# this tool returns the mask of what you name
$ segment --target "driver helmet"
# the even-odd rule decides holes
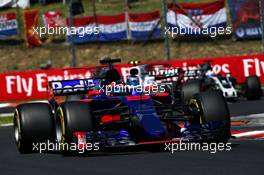
[[[214,77],[214,72],[211,70],[209,70],[204,74],[208,77]]]
[[[129,78],[128,76],[127,84],[132,86],[136,86],[140,85],[139,78],[140,77],[134,76],[130,76]]]

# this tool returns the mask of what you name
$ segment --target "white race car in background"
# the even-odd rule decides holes
[[[204,81],[206,86],[207,86],[207,89],[213,89],[222,91],[223,95],[225,98],[234,100],[241,95],[245,97],[249,100],[256,100],[260,99],[263,94],[261,87],[261,85],[260,78],[256,76],[250,76],[246,77],[245,83],[242,85],[242,89],[238,90],[235,88],[236,84],[236,79],[233,77],[229,76],[215,75],[212,70],[212,68],[210,64],[202,64],[204,65],[199,65],[200,73],[201,71],[201,76]]]
[[[217,76],[213,76],[211,77],[207,77],[212,80],[213,80],[213,83],[214,89],[222,91],[224,97],[228,99],[234,99],[238,97],[238,95],[237,91],[232,84],[232,83],[228,78],[228,77]]]

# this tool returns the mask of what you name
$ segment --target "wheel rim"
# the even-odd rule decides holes
[[[20,138],[21,138],[20,134],[19,117],[17,112],[16,110],[13,121],[14,123],[14,133],[15,141],[18,146],[20,146]]]
[[[14,119],[14,130],[15,140],[17,144],[19,141],[19,133],[17,121],[16,116]]]
[[[193,98],[189,101],[189,106],[194,113],[195,116],[197,117],[196,120],[192,120],[195,121],[196,124],[200,124],[201,125],[205,124],[205,121],[203,120],[202,113],[200,106],[198,102],[199,101]],[[200,120],[197,120],[198,119]]]
[[[56,118],[56,136],[57,142],[61,143],[62,141],[62,130],[61,121],[61,117],[59,113],[58,116]]]

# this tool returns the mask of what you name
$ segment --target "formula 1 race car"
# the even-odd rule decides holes
[[[182,84],[181,88],[187,100],[195,93],[211,90],[217,90],[221,91],[224,97],[228,100],[236,100],[239,96],[243,96],[250,100],[258,100],[263,95],[261,87],[261,83],[259,77],[255,76],[251,76],[247,77],[244,84],[241,89],[236,89],[236,79],[232,77],[228,76],[223,76],[219,74],[217,75],[213,73],[212,68],[210,64],[202,64],[197,66],[199,67],[195,70],[184,71],[184,76],[187,80],[187,86],[185,86],[186,83]],[[139,78],[139,82],[143,85],[148,84],[157,84],[158,77],[162,76],[160,77],[163,79],[174,77],[176,73],[177,74],[179,69],[172,68],[170,65],[162,64],[158,65],[142,64],[138,61],[130,61],[128,62],[134,66],[129,69],[133,70],[131,72]],[[158,66],[159,72],[154,71]],[[172,81],[168,80],[171,87],[172,85]]]
[[[236,79],[232,77],[228,76],[217,75],[213,73],[212,68],[210,64],[201,64],[203,65],[199,65],[198,72],[199,70],[199,77],[204,83],[206,89],[211,89],[220,90],[225,98],[234,100],[235,99],[240,95],[244,96],[245,97],[249,100],[259,100],[260,98],[263,94],[261,87],[261,83],[259,77],[255,76],[250,76],[246,77],[245,83],[242,85],[242,89],[240,91],[235,88],[236,86]]]
[[[48,140],[61,145],[75,143],[80,147],[87,143],[98,143],[100,148],[124,147],[151,144],[160,144],[180,140],[188,142],[227,142],[231,136],[230,125],[230,116],[227,104],[221,92],[217,91],[211,91],[194,94],[189,98],[188,102],[184,101],[184,94],[180,87],[182,80],[181,70],[177,76],[176,88],[172,93],[165,88],[161,84],[156,87],[152,86],[148,87],[144,86],[139,92],[140,85],[138,81],[133,77],[125,82],[112,64],[121,60],[113,59],[105,59],[100,62],[109,66],[100,68],[96,76],[90,79],[86,79],[55,81],[49,82],[49,86],[48,90],[51,95],[48,103],[28,103],[17,105],[14,116],[14,132],[17,149],[22,153],[32,152],[32,148],[35,143],[46,143]],[[62,102],[57,101],[57,96],[65,96],[69,98]],[[64,148],[60,147],[60,151],[66,152],[70,151]],[[193,86],[188,83],[183,86]],[[132,71],[133,74],[137,73]]]
[[[238,95],[241,95],[245,97],[249,100],[259,100],[262,95],[262,92],[261,85],[259,77],[255,76],[251,76],[247,77],[245,82],[243,86],[242,85],[242,90],[239,91],[239,90],[235,88],[235,84],[232,81],[230,77],[226,77],[219,75],[213,75],[215,76],[210,76],[206,78],[207,84],[206,84],[208,88],[213,89],[220,90],[223,94],[225,98],[230,100],[234,100],[240,96]]]

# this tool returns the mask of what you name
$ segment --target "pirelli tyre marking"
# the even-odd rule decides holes
[[[16,144],[17,142],[17,147],[20,148],[21,144],[21,129],[20,116],[18,110],[16,109],[15,111],[14,122],[15,138]]]
[[[205,124],[204,120],[203,119],[202,114],[199,103],[198,102],[196,99],[190,99],[189,105],[194,105],[196,107],[197,111],[199,114],[199,120],[201,125]]]
[[[64,115],[63,111],[61,107],[59,107],[56,112],[56,117],[59,117],[60,119],[60,123],[61,129],[60,127],[61,131],[61,140],[58,142],[65,143],[65,128]]]

